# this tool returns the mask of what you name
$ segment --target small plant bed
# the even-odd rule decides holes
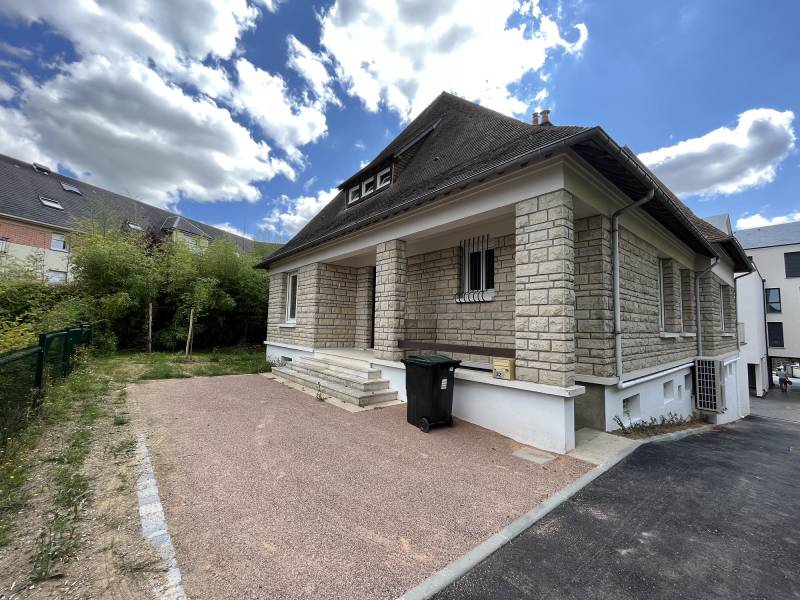
[[[616,435],[634,439],[640,439],[673,432],[700,427],[706,424],[702,417],[697,413],[687,418],[671,412],[657,418],[653,416],[649,419],[630,422],[630,418],[624,420],[618,416],[614,416],[614,421],[619,428],[611,432]]]
[[[195,352],[188,358],[181,352],[120,352],[98,359],[98,368],[118,382],[126,382],[165,379],[186,378],[197,376],[218,376],[269,372],[271,368],[265,357],[263,350],[256,348],[228,348],[207,352]]]

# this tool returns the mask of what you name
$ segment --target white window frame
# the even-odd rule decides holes
[[[8,252],[9,248],[9,239],[5,237],[0,237],[0,254],[3,254]]]
[[[79,194],[77,195],[82,195],[82,193],[79,188],[75,185],[67,182],[61,181],[61,185],[64,190],[69,192]]]
[[[40,195],[39,198],[41,203],[45,206],[55,209],[60,210],[64,210],[63,206],[61,205],[59,201]]]
[[[53,269],[49,270],[48,269],[47,278],[48,283],[55,284],[61,284],[67,282],[67,271],[51,270]],[[58,274],[57,278],[52,277],[54,274]]]
[[[391,177],[392,170],[391,166],[382,170],[377,174],[376,179],[376,189],[382,189],[390,185],[392,181],[392,175]],[[389,178],[385,183],[381,184],[381,180],[388,172]]]
[[[349,189],[348,196],[348,206],[357,202],[362,198],[361,191],[361,186],[357,185]]]
[[[361,198],[365,198],[368,196],[373,194],[377,189],[377,181],[375,175],[364,180],[361,185]],[[373,184],[373,189],[367,192],[367,185],[371,183]]]
[[[51,235],[51,244],[50,249],[54,251],[63,252],[67,252],[68,248],[66,238],[64,234],[54,232]]]
[[[666,305],[664,279],[664,259],[659,257],[658,259],[657,286],[658,298],[659,320],[659,332],[666,332]]]
[[[460,243],[461,259],[461,272],[460,291],[456,298],[456,302],[463,303],[492,301],[495,297],[496,275],[496,255],[494,241],[488,234],[464,240]],[[480,281],[476,288],[472,289],[470,258],[473,253],[480,253]],[[493,285],[490,289],[486,286],[487,280],[486,255],[489,250],[495,252],[493,267]]]
[[[286,299],[285,322],[288,323],[295,323],[297,315],[297,293],[299,286],[298,271],[288,272],[286,276]],[[294,294],[292,292],[292,280],[295,279]],[[292,307],[294,307],[294,316],[291,316],[292,311]]]

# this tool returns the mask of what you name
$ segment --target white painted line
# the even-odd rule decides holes
[[[403,594],[398,600],[427,600],[464,575],[496,551],[519,535],[601,475],[631,454],[638,448],[648,443],[662,441],[670,441],[709,431],[718,425],[706,425],[701,427],[683,430],[667,434],[641,439],[621,450],[569,485],[555,493],[542,503],[493,535],[416,586]]]
[[[166,574],[166,583],[155,590],[163,600],[186,600],[186,596],[182,587],[181,576],[171,538],[168,532],[164,514],[144,435],[140,433],[137,437],[137,454],[140,464],[140,474],[137,481],[137,492],[139,511],[143,535],[148,542],[157,550],[162,561]]]

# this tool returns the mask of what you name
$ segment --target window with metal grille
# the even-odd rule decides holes
[[[768,334],[768,342],[770,347],[775,347],[780,348],[784,347],[784,343],[783,322],[767,322]]]
[[[800,252],[790,252],[784,254],[785,266],[785,275],[787,278],[792,277],[800,277]]]
[[[700,411],[721,413],[725,411],[724,390],[723,379],[724,375],[721,361],[705,359],[696,359],[695,364],[695,408]]]
[[[774,313],[779,313],[782,311],[781,302],[781,293],[780,288],[765,288],[765,296],[767,308],[767,312]]]
[[[494,300],[495,272],[495,253],[492,239],[487,235],[462,241],[460,245],[461,265],[461,273],[460,290],[456,298],[456,302],[478,302]]]

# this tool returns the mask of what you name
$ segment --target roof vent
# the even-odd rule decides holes
[[[64,190],[70,192],[75,193],[79,195],[83,195],[82,194],[80,190],[76,185],[62,181],[61,180],[61,185]]]
[[[543,109],[541,112],[541,125],[553,125],[550,121],[549,114],[550,116],[550,109]]]
[[[51,169],[48,167],[39,163],[34,162],[31,166],[35,169],[34,170],[42,174],[49,175],[52,173]]]

